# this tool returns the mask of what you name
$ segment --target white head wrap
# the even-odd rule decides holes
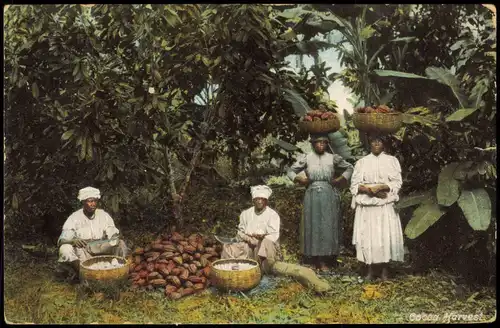
[[[272,192],[271,188],[265,185],[260,185],[256,186],[252,186],[251,188],[251,191],[252,199],[257,198],[263,198],[267,199],[271,196]]]
[[[86,187],[84,188],[79,190],[78,197],[77,197],[80,202],[89,198],[95,198],[100,199],[101,197],[99,189],[98,189],[91,187]]]

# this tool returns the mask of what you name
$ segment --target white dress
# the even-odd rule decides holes
[[[383,152],[377,156],[370,154],[362,158],[356,163],[352,177],[350,190],[353,196],[352,207],[355,211],[355,216],[353,232],[353,244],[356,248],[358,260],[367,264],[378,263],[386,263],[390,261],[404,261],[404,253],[403,234],[399,216],[394,207],[394,203],[399,200],[398,193],[402,185],[401,169],[398,159]],[[387,184],[390,188],[387,198],[383,199],[369,196],[365,194],[358,194],[358,187],[362,184]]]

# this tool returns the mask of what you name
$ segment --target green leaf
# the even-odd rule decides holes
[[[479,108],[463,108],[456,111],[447,117],[445,118],[446,122],[455,121],[461,121],[476,111]]]
[[[459,102],[461,108],[467,108],[467,98],[464,94],[460,87],[460,83],[458,79],[448,70],[443,68],[433,67],[428,67],[425,71],[428,77],[437,81],[442,84],[446,85],[450,87],[454,95]]]
[[[62,135],[61,139],[63,140],[67,140],[70,139],[74,132],[74,129],[71,129],[67,131]]]
[[[373,29],[371,25],[365,27],[360,31],[359,35],[361,38],[366,39],[370,38],[376,31],[377,30]]]
[[[396,38],[389,41],[392,42],[407,42],[405,43],[413,41],[417,38],[415,37],[398,37],[400,38]]]
[[[403,123],[408,124],[414,124],[419,123],[425,126],[427,126],[432,127],[440,124],[439,120],[434,120],[430,118],[422,116],[423,115],[416,115],[405,113],[403,113],[402,116]]]
[[[38,98],[39,96],[39,90],[38,86],[36,82],[33,82],[31,86],[32,92],[34,98]]]
[[[420,204],[432,198],[435,191],[436,190],[431,190],[423,192],[417,193],[416,193],[403,197],[396,203],[395,207],[396,209],[400,209],[409,207]]]
[[[291,152],[297,151],[301,151],[301,149],[285,141],[272,137],[271,136],[271,141],[285,150]]]
[[[202,58],[203,63],[208,67],[209,67],[211,63],[210,59],[204,56]]]
[[[457,202],[464,214],[469,224],[474,230],[479,231],[483,231],[487,230],[491,222],[492,215],[491,214],[491,202],[490,198],[488,194],[484,188],[478,188],[480,189],[467,190],[463,190],[461,195]]]
[[[440,208],[438,204],[436,204],[435,199],[431,199],[421,204],[414,212],[412,217],[406,226],[405,230],[405,234],[408,238],[413,239],[419,236],[423,233],[431,226],[436,222],[437,222],[440,217],[446,213],[446,211]]]
[[[382,77],[397,77],[406,78],[410,78],[429,79],[426,77],[410,73],[403,72],[391,70],[374,70],[375,74]]]
[[[450,206],[456,202],[460,195],[460,183],[454,177],[454,173],[460,163],[454,162],[445,166],[441,171],[438,177],[437,198],[438,204],[445,206]]]
[[[467,176],[467,173],[473,169],[475,169],[472,167],[474,163],[473,161],[466,161],[464,162],[460,162],[456,169],[453,175],[454,178],[458,180],[466,180]]]
[[[215,66],[219,65],[222,59],[221,55],[220,57],[219,55],[214,61],[213,67],[214,66]]]
[[[303,116],[311,109],[307,103],[302,97],[302,96],[295,91],[290,89],[283,89],[284,93],[284,100],[288,101],[292,106],[297,116]]]

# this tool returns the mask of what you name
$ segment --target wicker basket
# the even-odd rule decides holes
[[[83,282],[105,281],[105,282],[125,280],[128,278],[129,268],[127,261],[124,257],[108,255],[104,255],[102,256],[96,256],[81,263],[80,266],[80,281]],[[99,262],[111,262],[115,258],[121,264],[125,264],[121,267],[112,269],[102,270],[94,270],[87,268],[92,265]]]
[[[353,113],[353,122],[355,127],[361,131],[369,133],[378,133],[387,134],[394,133],[398,131],[402,125],[402,113]]]
[[[310,121],[299,121],[299,128],[303,131],[310,133],[326,133],[335,132],[340,129],[340,121],[337,115],[335,115],[335,119],[324,120]]]
[[[222,259],[214,261],[211,265],[211,269],[210,278],[212,285],[222,290],[241,291],[249,290],[255,287],[259,284],[261,277],[261,271],[258,262],[250,259]],[[217,269],[215,265],[222,264],[226,264],[229,263],[233,264],[242,263],[247,263],[254,264],[254,267],[244,270],[240,270],[230,271]]]

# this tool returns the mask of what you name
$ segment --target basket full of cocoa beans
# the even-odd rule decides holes
[[[377,106],[369,106],[355,109],[353,116],[353,125],[359,130],[368,133],[375,133],[388,134],[397,132],[402,125],[402,113],[396,111],[385,105],[381,105]]]
[[[307,112],[305,116],[299,122],[299,127],[302,131],[314,134],[315,133],[327,133],[334,132],[340,129],[340,121],[336,113],[329,111],[319,108],[321,109],[312,110]]]
[[[175,300],[185,296],[201,292],[210,286],[210,264],[216,260],[220,259],[221,246],[214,239],[198,234],[193,234],[185,236],[177,231],[157,239],[143,248],[137,248],[132,254],[131,262],[129,266],[129,280],[133,289],[144,289],[149,290],[164,289],[165,295],[170,299]]]

